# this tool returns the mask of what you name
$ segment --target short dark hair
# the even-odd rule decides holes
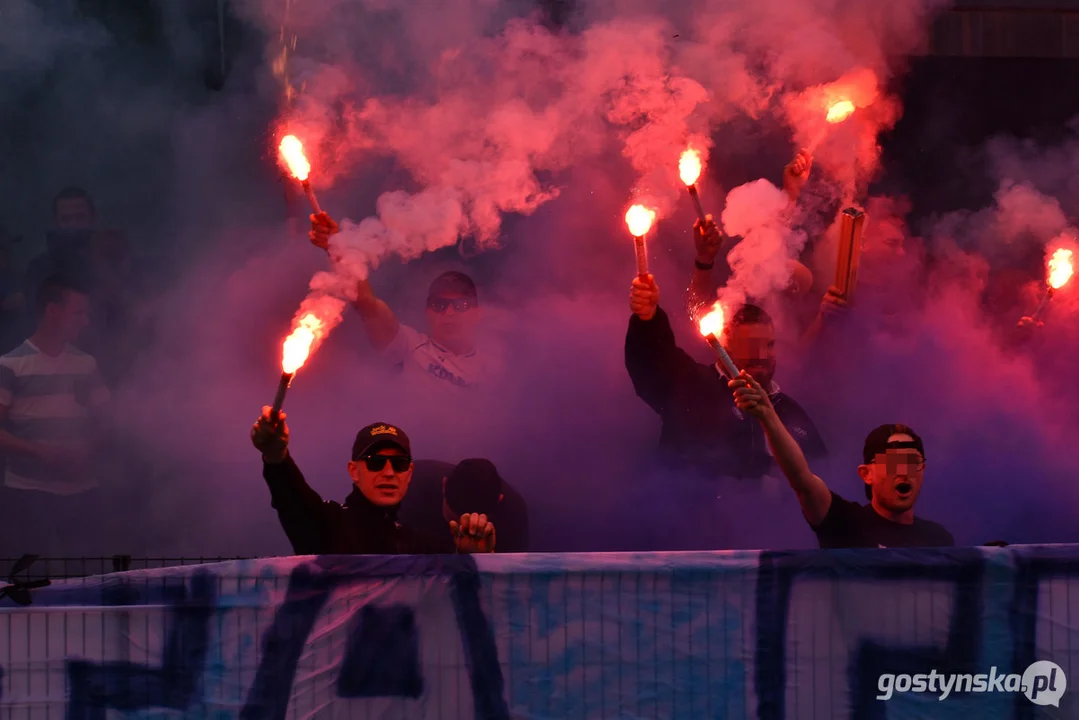
[[[751,304],[745,304],[732,316],[726,327],[733,328],[745,325],[759,324],[774,325],[772,318],[765,310],[758,306]]]
[[[59,191],[53,200],[53,212],[55,217],[58,209],[59,203],[64,200],[82,199],[86,202],[92,215],[96,215],[96,210],[93,199],[85,189],[75,186],[67,186]]]
[[[445,488],[445,500],[448,507],[455,512],[493,515],[503,492],[503,481],[493,463],[486,459],[475,458],[463,460],[455,466],[446,479]]]
[[[909,435],[912,439],[909,443],[925,458],[924,444],[919,435],[908,425],[891,423],[882,425],[875,428],[867,435],[863,448],[863,463],[867,465],[872,463],[877,455],[886,452],[889,446],[889,438],[894,435]],[[872,499],[872,494],[870,486],[866,484],[865,488],[867,499]]]
[[[455,271],[449,271],[443,273],[434,279],[429,287],[428,299],[435,299],[448,294],[477,298],[477,289],[475,283],[468,275]]]
[[[36,305],[39,315],[44,313],[49,305],[63,302],[69,293],[75,293],[86,295],[87,291],[79,283],[68,277],[60,275],[54,275],[45,279],[38,288],[36,298]]]

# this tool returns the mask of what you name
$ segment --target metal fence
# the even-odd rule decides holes
[[[104,557],[37,557],[25,568],[12,575],[12,569],[27,557],[0,557],[0,578],[8,578],[8,581],[28,582],[38,580],[65,580],[102,575],[110,573],[184,566],[252,559],[247,557],[136,557],[129,555],[115,555]]]

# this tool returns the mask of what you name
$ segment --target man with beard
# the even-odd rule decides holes
[[[718,364],[700,364],[677,345],[668,317],[659,306],[659,289],[651,275],[633,280],[629,303],[632,311],[625,344],[625,363],[636,392],[663,420],[659,448],[666,460],[709,476],[760,479],[774,466],[760,425],[735,407],[727,385],[728,379]],[[778,415],[809,457],[820,458],[827,455],[825,444],[811,419],[799,404],[780,391],[773,379],[776,367],[775,328],[767,313],[755,305],[744,305],[726,323],[720,340],[738,367],[743,368],[767,388]]]
[[[851,548],[952,547],[956,544],[951,534],[941,524],[915,517],[914,506],[922,488],[925,466],[925,454],[922,440],[910,427],[898,424],[883,425],[870,432],[864,444],[862,464],[857,469],[864,483],[868,506],[849,501],[829,489],[823,480],[812,472],[803,452],[779,417],[771,397],[754,377],[743,371],[740,377],[729,381],[737,407],[757,419],[763,429],[772,453],[794,491],[807,521],[816,534],[821,549]]]
[[[344,503],[325,501],[308,484],[289,451],[289,434],[285,412],[273,418],[270,407],[265,407],[251,429],[251,442],[262,455],[264,478],[270,490],[272,503],[296,555],[347,554],[439,554],[445,551],[441,543],[398,522],[398,509],[408,490],[414,468],[410,440],[402,429],[386,423],[376,423],[362,428],[356,436],[347,469],[354,488]],[[469,514],[446,523],[457,550],[462,553],[495,552],[495,526],[483,515]]]

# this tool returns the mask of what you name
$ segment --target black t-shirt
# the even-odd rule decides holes
[[[416,460],[411,483],[401,506],[399,516],[402,522],[429,536],[437,538],[444,553],[452,554],[455,550],[448,523],[442,513],[443,502],[442,481],[454,468],[454,464],[431,460]],[[527,505],[523,497],[505,481],[503,488],[503,499],[499,504],[498,512],[491,519],[496,529],[496,553],[520,553],[529,551],[529,531]]]
[[[916,517],[912,524],[897,523],[881,516],[870,506],[848,501],[832,491],[830,508],[824,520],[814,529],[821,549],[864,548],[904,548],[955,547],[954,537],[940,524]]]

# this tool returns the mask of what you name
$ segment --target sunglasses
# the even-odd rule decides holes
[[[371,472],[379,472],[383,470],[387,462],[389,462],[394,472],[401,473],[407,471],[412,463],[412,458],[407,456],[397,456],[373,455],[360,458],[364,463],[367,470]]]
[[[474,308],[478,305],[475,300],[471,298],[458,298],[454,299],[437,298],[428,300],[427,307],[432,310],[439,313],[444,313],[452,306],[455,312],[462,313]]]

